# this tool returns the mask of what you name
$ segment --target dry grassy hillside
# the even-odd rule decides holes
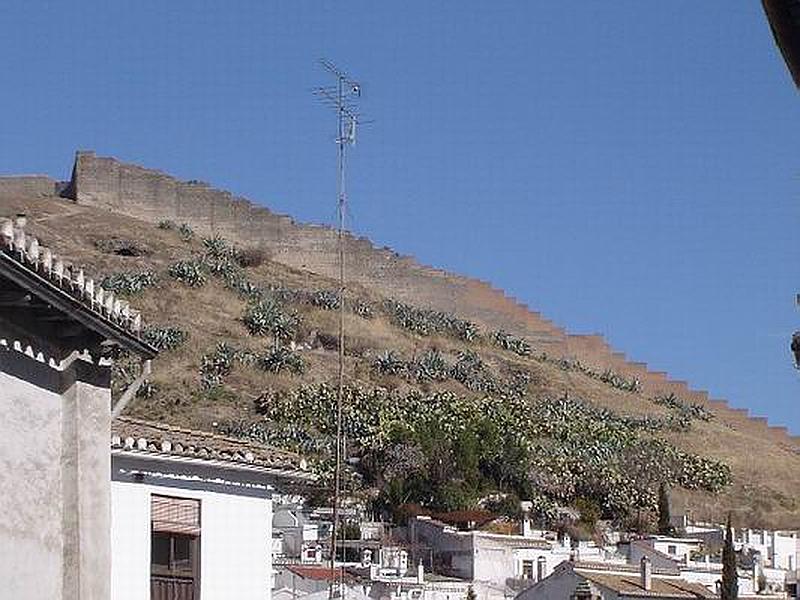
[[[202,429],[262,422],[255,400],[265,393],[291,392],[307,384],[335,381],[337,311],[331,310],[324,292],[336,289],[335,283],[319,275],[274,261],[256,248],[241,248],[251,254],[237,269],[237,277],[263,289],[276,289],[285,296],[281,307],[292,322],[281,346],[298,349],[288,353],[302,364],[302,373],[292,373],[292,364],[272,355],[275,335],[252,335],[243,319],[254,303],[223,274],[205,273],[205,284],[193,287],[170,275],[170,269],[180,261],[199,260],[210,252],[199,233],[190,239],[176,228],[164,229],[143,221],[56,197],[0,199],[0,216],[27,213],[30,231],[65,258],[97,278],[119,273],[146,272],[156,276],[156,283],[131,296],[131,303],[142,311],[148,324],[156,328],[174,328],[189,335],[185,341],[163,351],[155,363],[151,387],[128,408],[132,416]],[[800,452],[794,440],[721,405],[689,402],[672,406],[654,400],[662,394],[650,384],[639,387],[630,372],[609,373],[596,366],[565,361],[551,349],[546,357],[534,341],[530,352],[517,353],[499,345],[479,315],[461,314],[455,316],[475,324],[481,335],[473,342],[456,333],[462,322],[425,334],[399,323],[395,305],[372,289],[353,287],[347,297],[359,300],[347,314],[346,377],[354,387],[393,389],[400,395],[414,389],[425,393],[444,392],[473,397],[485,395],[476,372],[503,387],[525,373],[524,397],[535,411],[537,398],[575,398],[629,420],[643,435],[660,439],[685,452],[720,461],[732,469],[732,483],[717,494],[673,488],[676,510],[688,509],[694,517],[719,518],[729,509],[735,510],[744,522],[777,527],[800,527]],[[464,359],[465,379],[423,371],[437,368],[439,358],[452,368]],[[229,344],[230,355],[217,349],[219,343]],[[213,386],[200,374],[217,377]],[[673,427],[677,417],[685,421]]]

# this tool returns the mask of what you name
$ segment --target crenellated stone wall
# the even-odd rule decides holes
[[[0,198],[4,197],[19,196],[51,196],[56,193],[58,182],[47,176],[43,175],[18,175],[16,176],[4,176],[0,177]]]
[[[63,194],[81,204],[92,205],[154,223],[167,219],[188,223],[204,235],[218,234],[245,246],[265,247],[273,259],[293,267],[309,270],[333,278],[337,277],[336,231],[328,227],[297,223],[291,218],[199,181],[182,181],[160,171],[122,162],[110,157],[99,157],[90,151],[79,151],[76,156],[72,179]],[[600,370],[609,368],[628,377],[637,375],[648,392],[673,392],[688,400],[702,403],[718,409],[728,409],[726,401],[709,399],[707,392],[690,389],[686,382],[670,380],[665,373],[652,371],[643,363],[633,362],[611,348],[600,335],[570,335],[523,304],[487,283],[420,264],[412,257],[400,255],[388,248],[379,248],[366,238],[347,236],[348,278],[383,295],[418,305],[463,315],[490,329],[502,328],[524,336],[535,345],[536,350],[577,359]],[[783,442],[796,444],[797,440],[788,437],[784,428],[770,427],[763,422],[764,435]],[[746,411],[729,410],[732,420],[749,419]],[[32,190],[44,190],[46,182],[28,182]],[[0,178],[0,195],[4,189]]]

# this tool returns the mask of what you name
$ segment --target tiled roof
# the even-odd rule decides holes
[[[207,432],[192,430],[125,417],[119,417],[112,422],[111,448],[118,451],[162,457],[176,457],[222,461],[241,466],[257,467],[294,472],[294,477],[311,481],[316,478],[309,472],[306,461],[299,455],[260,444]]]
[[[621,596],[672,599],[695,599],[718,598],[715,594],[699,583],[692,583],[682,579],[652,576],[650,590],[644,590],[639,574],[604,573],[575,569],[577,574],[596,585],[612,590]]]
[[[595,571],[629,572],[638,574],[641,568],[637,565],[626,563],[598,562],[590,561],[575,561],[571,563],[575,569]],[[676,565],[674,568],[664,568],[653,566],[651,571],[655,574],[670,575],[679,575],[679,570]]]
[[[25,217],[18,217],[14,220],[6,218],[0,219],[0,253],[4,274],[35,294],[42,294],[42,300],[71,312],[84,312],[86,316],[77,320],[83,320],[88,327],[96,329],[102,325],[106,333],[112,333],[115,338],[121,335],[133,341],[136,350],[143,354],[156,355],[156,350],[141,341],[142,321],[141,313],[131,308],[129,303],[103,288],[90,277],[85,276],[83,269],[67,264],[49,248],[42,246],[37,238],[25,231]]]
[[[313,565],[290,565],[286,568],[293,573],[305,579],[330,582],[342,578],[346,581],[354,581],[354,576],[343,567],[330,569],[330,567]]]

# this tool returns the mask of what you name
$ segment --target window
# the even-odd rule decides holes
[[[196,500],[153,495],[151,501],[151,600],[199,600],[200,533],[200,503]]]
[[[532,560],[522,560],[522,579],[528,580],[533,579],[534,575],[534,564]]]
[[[198,550],[195,549],[197,538],[193,536],[153,531],[152,535],[151,570],[153,574],[168,576],[193,578],[194,574],[194,556]]]
[[[677,553],[677,546],[675,545],[668,545],[667,550],[669,555],[676,555]]]

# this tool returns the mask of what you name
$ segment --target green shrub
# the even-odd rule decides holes
[[[158,224],[158,229],[169,230],[173,230],[177,229],[177,225],[174,221],[170,220],[161,220]]]
[[[389,496],[445,510],[472,503],[476,497],[500,491],[535,501],[534,515],[550,523],[556,516],[556,507],[573,505],[583,498],[606,517],[620,521],[639,510],[654,511],[657,503],[657,490],[661,482],[715,493],[730,483],[730,470],[725,464],[684,452],[650,433],[651,422],[620,415],[570,397],[528,399],[523,396],[467,397],[449,392],[392,391],[382,388],[346,387],[342,402],[344,431],[348,441],[348,452],[360,458],[357,475],[365,482],[376,482],[379,498]],[[319,385],[262,394],[255,405],[273,430],[280,430],[285,447],[298,449],[300,439],[307,449],[316,448],[321,463],[329,465],[335,448],[337,391],[334,386]],[[414,461],[397,470],[397,463],[408,460]]]

